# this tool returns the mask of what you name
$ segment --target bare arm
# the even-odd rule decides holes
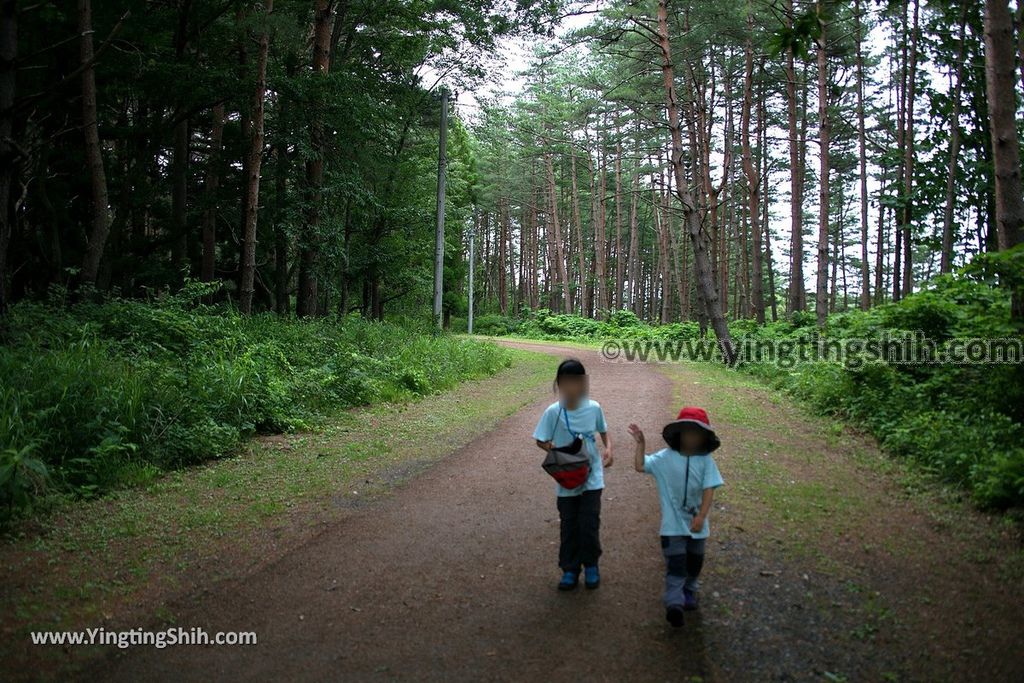
[[[691,525],[691,531],[697,532],[701,530],[712,506],[715,488],[707,488],[703,490],[701,506],[699,512],[693,519]]]
[[[644,471],[645,439],[643,432],[637,425],[631,423],[628,427],[629,432],[635,441],[634,464],[634,470],[641,473]]]
[[[535,440],[535,442],[539,448],[546,451],[551,449],[554,447],[552,441],[545,441]]]
[[[610,436],[608,432],[599,432],[604,448],[602,460],[604,467],[611,467],[614,461]]]

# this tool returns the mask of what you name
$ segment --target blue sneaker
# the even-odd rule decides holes
[[[589,589],[594,589],[598,587],[600,583],[600,577],[598,568],[595,564],[595,566],[584,567],[585,579],[585,587]]]
[[[577,586],[579,577],[578,572],[566,571],[558,584],[558,590],[565,591],[573,590]]]
[[[698,607],[697,596],[695,592],[684,588],[684,603],[683,608],[688,611],[695,611]]]

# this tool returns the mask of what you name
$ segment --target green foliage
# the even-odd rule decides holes
[[[1024,434],[1020,426],[1024,416],[1024,368],[1019,364],[892,364],[884,362],[853,363],[815,362],[788,369],[767,362],[742,365],[743,369],[804,400],[821,412],[840,415],[868,428],[890,453],[911,459],[938,478],[965,488],[983,507],[1002,508],[1024,505]],[[925,289],[899,301],[866,311],[852,311],[830,315],[823,339],[847,341],[921,330],[940,352],[949,348],[950,340],[1018,338],[1019,333],[1009,316],[1009,293],[993,279],[977,276],[986,266],[979,264],[957,274],[937,277]],[[783,340],[812,332],[776,322],[751,332],[756,338]]]
[[[192,304],[199,291],[186,291],[151,303],[117,299],[103,304],[83,303],[67,309],[25,301],[11,308],[7,343],[0,348],[0,505],[8,511],[26,507],[48,487],[57,493],[91,496],[116,487],[148,481],[164,470],[186,466],[231,452],[245,436],[295,429],[344,408],[379,401],[399,401],[443,390],[465,378],[491,374],[508,364],[508,353],[494,345],[417,331],[406,325],[370,322],[355,316],[298,321],[278,318],[270,314],[242,317],[237,312]]]
[[[12,447],[0,452],[0,508],[4,512],[0,514],[9,515],[17,508],[27,507],[34,496],[43,490],[49,479],[49,471],[41,460],[33,456],[34,444],[29,444],[18,450]]]
[[[619,339],[654,340],[678,340],[693,339],[699,336],[699,324],[690,321],[657,326],[646,323],[630,310],[625,309],[608,311],[605,320],[585,318],[575,314],[556,314],[547,309],[538,309],[519,321],[502,319],[502,325],[495,325],[491,334],[512,334],[529,338],[555,340],[596,340],[612,338]],[[475,324],[475,331],[484,332]]]
[[[477,317],[474,321],[474,332],[483,335],[501,336],[515,332],[519,326],[519,321],[515,319],[495,314]]]
[[[870,361],[857,352],[843,362],[822,361],[795,363],[790,367],[774,362],[745,362],[739,368],[795,396],[822,413],[838,415],[868,429],[892,454],[913,460],[940,479],[965,488],[981,506],[999,508],[1024,505],[1024,368],[1019,364],[896,363]],[[732,320],[730,330],[735,339],[782,343],[815,342],[855,344],[887,335],[893,340],[909,332],[921,332],[941,352],[960,339],[1019,339],[1019,329],[1011,319],[1008,285],[1023,280],[1020,257],[1012,251],[979,257],[959,273],[937,277],[918,292],[899,301],[865,311],[851,310],[830,315],[824,330],[818,331],[813,313],[795,312],[785,319],[759,326],[754,320]],[[590,341],[617,339],[683,341],[700,337],[699,325],[691,321],[661,325],[648,325],[626,310],[608,312],[606,321],[591,320],[539,309],[520,322],[495,316],[490,334],[514,334],[533,338]]]

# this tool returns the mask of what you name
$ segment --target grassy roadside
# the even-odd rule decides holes
[[[62,508],[40,522],[38,528],[0,546],[0,563],[6,578],[0,590],[1,655],[6,662],[54,673],[89,656],[84,648],[69,654],[57,648],[31,648],[27,634],[34,629],[64,630],[103,626],[109,630],[138,627],[154,620],[173,624],[172,600],[183,593],[273,560],[329,524],[348,514],[544,394],[557,358],[527,351],[511,350],[514,365],[489,378],[467,382],[456,389],[406,404],[384,404],[343,412],[314,432],[249,441],[238,455],[167,475],[144,488],[122,490],[102,499]]]

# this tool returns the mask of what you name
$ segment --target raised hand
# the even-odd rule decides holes
[[[637,443],[643,443],[645,439],[643,431],[634,423],[630,423],[628,426],[628,431],[629,433]]]

